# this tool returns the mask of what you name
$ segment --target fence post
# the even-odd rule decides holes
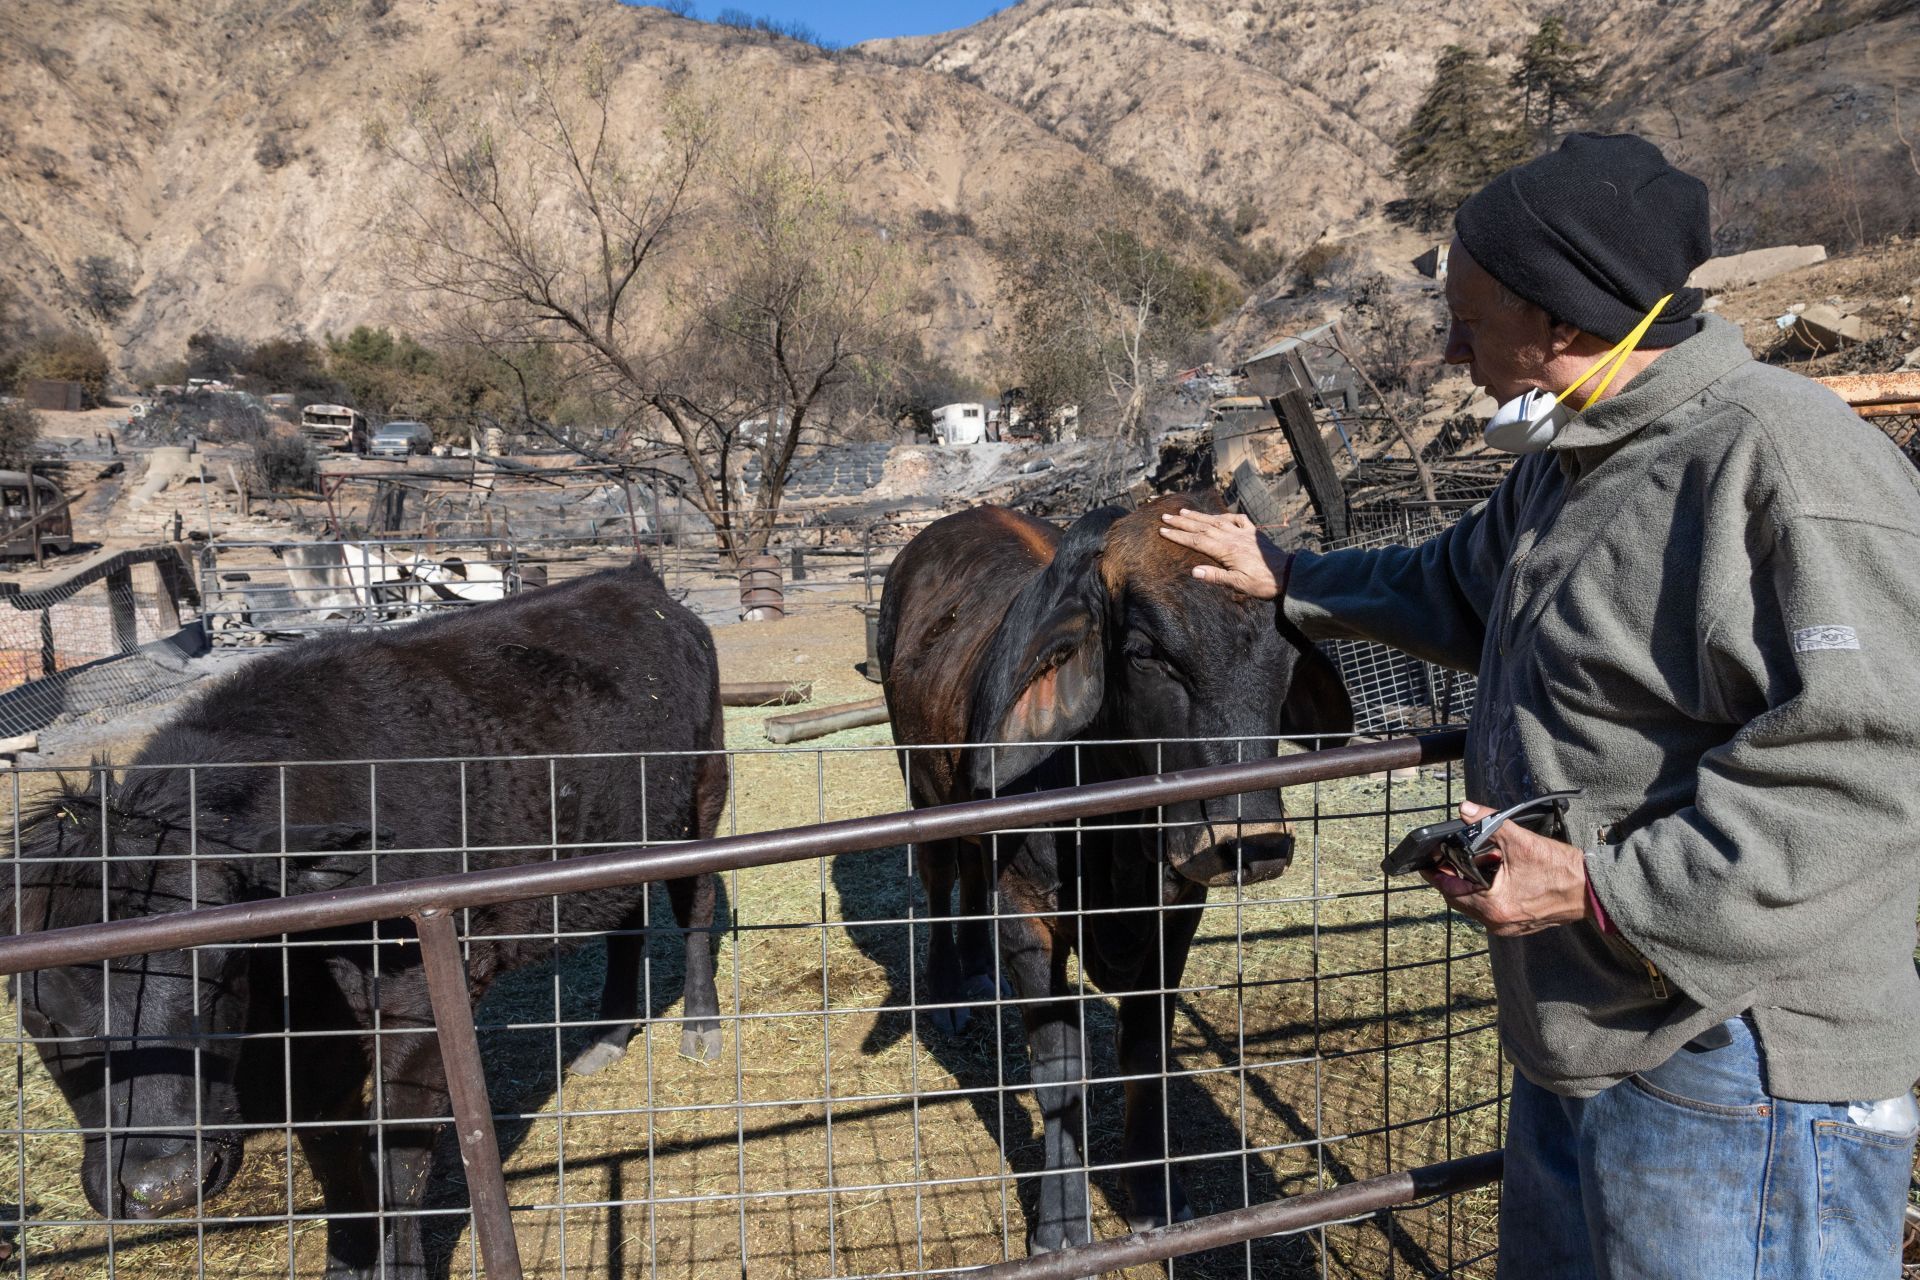
[[[57,659],[51,615],[51,605],[40,611],[39,625],[41,646],[41,668],[43,676],[51,676],[57,673]]]
[[[34,463],[28,462],[25,467],[30,515],[29,528],[32,545],[32,552],[36,565],[44,565],[44,553],[40,523],[41,512],[39,504]]]
[[[184,567],[170,548],[153,561],[157,581],[156,608],[163,635],[172,635],[180,630],[179,600],[182,594]]]
[[[447,1078],[474,1223],[486,1273],[490,1280],[522,1280],[521,1264],[511,1223],[503,1170],[474,1025],[465,964],[461,956],[451,916],[436,907],[414,913],[440,1049]]]
[[[131,653],[138,646],[136,613],[131,567],[124,566],[109,572],[105,577],[105,585],[108,597],[111,635],[115,650],[119,654]]]

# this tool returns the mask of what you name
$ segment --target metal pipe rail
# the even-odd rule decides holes
[[[967,1280],[1072,1280],[1256,1239],[1314,1228],[1426,1199],[1474,1189],[1500,1179],[1503,1171],[1504,1155],[1499,1150],[1424,1166],[1145,1231],[964,1272]]]
[[[468,1183],[470,1204],[487,1276],[495,1280],[521,1280],[522,1273],[474,1023],[465,967],[449,914],[461,909],[774,864],[1153,808],[1177,803],[1456,760],[1464,753],[1464,732],[1455,731],[1249,762],[956,804],[760,833],[474,871],[70,927],[0,939],[0,974],[104,961],[162,950],[224,944],[408,916],[416,925]],[[1404,1173],[1376,1192],[1405,1200],[1415,1192]],[[1092,1247],[1162,1248],[1133,1238]],[[1313,1224],[1304,1221],[1252,1232],[1263,1235]],[[1290,1210],[1292,1200],[1239,1213]],[[1328,1222],[1351,1212],[1337,1199]],[[1205,1247],[1196,1243],[1175,1243],[1175,1253]],[[1057,1272],[1008,1272],[1025,1278]]]
[[[511,866],[75,926],[0,939],[0,975],[73,964],[86,964],[162,950],[246,941],[276,935],[370,923],[431,910],[448,911],[718,872],[993,832],[1456,760],[1465,750],[1462,730],[1275,758],[961,803],[765,832]]]

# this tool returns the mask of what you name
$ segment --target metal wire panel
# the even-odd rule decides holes
[[[38,730],[61,716],[127,706],[176,687],[190,678],[183,670],[186,652],[160,644],[178,633],[182,619],[156,564],[140,562],[136,557],[150,552],[124,555],[76,578],[56,580],[52,586],[0,596],[0,737]]]
[[[1466,722],[1471,712],[1477,683],[1475,676],[1427,662],[1388,646],[1366,641],[1335,640],[1324,645],[1337,664],[1353,701],[1358,731],[1369,733],[1398,732]],[[1358,531],[1342,542],[1326,545],[1325,550],[1420,545],[1450,527],[1477,498],[1463,497],[1441,503],[1397,501],[1356,513],[1355,524]]]
[[[514,919],[466,911],[459,930],[476,970],[499,948],[529,946],[533,959],[494,982],[476,1014],[520,1250],[528,1276],[894,1276],[938,1274],[1022,1254],[1041,1162],[1021,1015],[1036,1002],[1009,987],[972,1001],[969,1027],[943,1034],[922,984],[931,924],[914,875],[920,849],[905,847],[726,872],[717,965],[724,1050],[716,1063],[680,1057],[684,939],[660,891],[635,897],[641,914],[626,932],[647,942],[639,983],[647,1023],[620,1060],[587,1077],[566,1068],[597,1035],[606,947],[566,922],[574,903],[546,898]],[[1297,787],[1285,795],[1298,842],[1293,867],[1275,881],[1211,894],[1179,982],[1158,988],[1175,1010],[1161,1129],[1198,1210],[1211,1213],[1498,1146],[1503,1087],[1483,938],[1417,885],[1385,884],[1377,866],[1384,847],[1458,798],[1450,772],[1428,770]],[[0,1012],[22,1088],[0,1131],[0,1231],[15,1251],[6,1268],[23,1277],[137,1275],[306,1276],[322,1270],[328,1218],[303,1148],[359,1127],[385,1145],[415,1139],[402,1099],[373,1088],[370,1119],[302,1114],[294,1091],[300,1065],[349,1040],[379,1059],[407,1054],[432,1026],[379,1020],[367,1030],[314,1024],[305,958],[328,943],[298,936],[185,953],[199,991],[214,991],[227,955],[252,960],[254,1025],[220,1030],[210,994],[178,1041],[203,1087],[233,1046],[246,1047],[281,1114],[269,1123],[222,1121],[203,1110],[183,1132],[199,1148],[243,1138],[246,1158],[232,1184],[162,1221],[100,1220],[78,1185],[86,1133],[47,1076],[41,1053],[64,1038],[10,1004]],[[1495,1228],[1489,1192],[1173,1261],[1176,1276],[1480,1275]],[[749,831],[890,812],[902,804],[899,755],[878,745],[835,749],[736,751],[725,831]],[[1121,1234],[1119,1120],[1128,1075],[1114,1057],[1114,1006],[1074,961],[1068,966],[1069,999],[1080,1008],[1088,1102],[1081,1123],[1095,1237]],[[388,1233],[413,1220],[454,1275],[480,1273],[470,1213],[450,1134],[440,1125],[425,1202],[397,1208],[394,1187],[372,1219]],[[217,771],[196,769],[188,834],[161,853],[191,873],[190,907],[215,900],[232,852],[195,833]],[[376,825],[394,790],[422,786],[424,761],[270,765],[289,796],[327,770],[366,769]],[[539,787],[561,833],[568,759],[513,759],[517,787]],[[417,952],[403,927],[374,949],[372,970],[397,983]],[[487,761],[438,761],[430,768],[469,805]],[[498,860],[501,850],[468,840],[436,852],[451,870]],[[1163,945],[1166,907],[1120,908],[1149,947]],[[554,837],[513,856],[542,861],[606,848]],[[996,926],[1046,908],[994,894],[982,922]],[[1165,818],[1150,812],[1128,822],[1083,819],[1068,848],[1105,826],[1160,830]],[[15,814],[53,780],[28,771],[13,778]],[[35,905],[17,859],[10,888],[16,923]],[[138,981],[123,963],[99,965],[103,985]],[[290,842],[284,875],[314,860]],[[372,871],[411,851],[382,848]],[[1011,850],[1012,834],[988,838],[989,851]]]

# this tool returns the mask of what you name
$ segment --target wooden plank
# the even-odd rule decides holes
[[[1331,453],[1323,438],[1305,390],[1297,388],[1273,398],[1272,404],[1311,502],[1323,521],[1329,542],[1342,542],[1350,535],[1346,498]]]
[[[720,686],[720,696],[723,707],[751,707],[777,705],[795,705],[812,701],[812,681],[799,682],[723,682]]]
[[[771,717],[766,722],[766,733],[769,741],[780,744],[806,740],[846,729],[886,723],[889,719],[885,697],[846,704],[840,704],[800,713]]]

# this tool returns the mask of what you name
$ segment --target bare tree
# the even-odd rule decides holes
[[[811,166],[778,137],[746,143],[716,107],[676,96],[648,105],[614,93],[618,69],[590,41],[527,63],[519,81],[474,111],[456,110],[425,86],[400,119],[376,127],[374,138],[413,178],[385,218],[398,278],[423,296],[443,324],[520,370],[536,352],[618,417],[626,458],[666,446],[686,464],[690,498],[717,528],[723,550],[735,557],[761,550],[769,538],[800,435],[840,388],[881,368],[893,341],[912,332],[900,319],[906,274],[882,229],[858,219],[846,198],[845,171]],[[763,463],[756,496],[745,494],[744,469],[756,449]],[[520,400],[525,425],[544,425],[531,393]]]
[[[1153,209],[1150,193],[1127,181],[1098,182],[1047,178],[1032,183],[997,232],[993,245],[1002,287],[1014,307],[1012,364],[1034,400],[1055,407],[1088,397],[1104,397],[1116,434],[1131,441],[1143,434],[1150,402],[1179,362],[1189,358],[1227,296],[1226,284],[1204,266],[1186,261],[1164,245],[1175,242]]]
[[[871,403],[878,385],[891,379],[917,351],[922,322],[910,314],[916,295],[912,265],[897,239],[858,214],[851,203],[851,165],[845,158],[818,157],[789,137],[740,141],[729,149],[718,178],[719,209],[706,239],[702,274],[684,296],[698,322],[691,330],[711,353],[707,379],[754,390],[767,426],[753,437],[761,462],[756,492],[751,496],[749,550],[765,544],[763,516],[779,509],[796,448],[827,411],[845,411],[861,400]]]

